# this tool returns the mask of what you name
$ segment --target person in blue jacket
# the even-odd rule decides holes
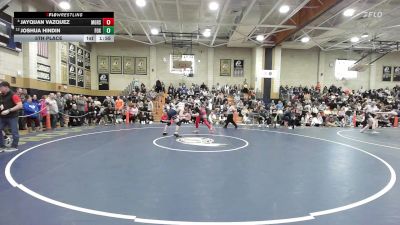
[[[34,129],[37,131],[41,130],[40,129],[39,114],[39,107],[38,103],[34,103],[31,96],[28,96],[28,98],[26,100],[23,104],[24,115],[27,116],[27,120],[28,132],[32,132],[33,128]],[[31,125],[34,124],[34,126]]]

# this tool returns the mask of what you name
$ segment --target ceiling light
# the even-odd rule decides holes
[[[350,41],[354,43],[359,41],[360,39],[357,37],[353,37],[349,40],[352,40]]]
[[[279,10],[280,13],[287,13],[290,9],[291,8],[287,5],[282,5]]]
[[[206,37],[210,37],[211,35],[211,29],[205,29],[203,33],[203,36]]]
[[[264,40],[264,36],[262,35],[257,35],[256,38],[257,41],[262,42]]]
[[[353,16],[355,12],[355,10],[353,9],[346,9],[343,13],[344,16],[349,17]]]
[[[213,11],[217,10],[219,8],[219,4],[218,3],[213,1],[214,2],[210,2],[209,5],[209,9]]]
[[[66,1],[62,1],[59,3],[59,7],[63,10],[69,10],[71,7],[70,3]]]
[[[369,35],[366,33],[365,33],[360,37],[363,38],[367,38]]]
[[[306,43],[310,41],[310,39],[307,35],[305,38],[304,36],[301,40],[301,42]]]
[[[146,6],[146,0],[136,0],[136,5],[140,7],[142,7]]]
[[[155,28],[152,28],[151,30],[151,34],[154,35],[158,35],[159,34],[159,30]]]

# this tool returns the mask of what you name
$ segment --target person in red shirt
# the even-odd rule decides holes
[[[14,151],[18,150],[19,135],[18,126],[18,112],[22,107],[22,103],[20,97],[10,90],[10,84],[3,80],[0,84],[0,94],[1,92],[0,101],[0,131],[3,133],[6,126],[10,128],[13,139],[11,147],[6,150],[10,151]],[[4,144],[4,136],[0,133],[0,152],[5,152],[6,148]]]

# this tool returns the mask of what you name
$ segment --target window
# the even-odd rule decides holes
[[[337,59],[335,65],[335,77],[337,80],[348,79],[356,79],[357,77],[357,71],[350,71],[349,68],[353,66],[356,61],[352,60],[341,60]]]
[[[37,42],[37,55],[45,58],[48,58],[48,43],[46,42]]]

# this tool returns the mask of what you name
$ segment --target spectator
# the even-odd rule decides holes
[[[24,115],[27,116],[27,122],[28,132],[32,132],[33,130],[40,131],[39,111],[39,106],[38,104],[33,102],[31,96],[28,96],[26,100],[23,104]]]
[[[59,112],[58,109],[57,102],[55,99],[56,97],[54,93],[50,93],[48,98],[46,100],[46,105],[47,105],[50,116],[51,126],[52,129],[55,129],[57,124],[58,116]]]
[[[20,97],[10,90],[10,84],[4,80],[0,84],[0,90],[1,94],[0,103],[0,131],[3,132],[5,127],[9,125],[13,139],[11,146],[8,150],[10,151],[14,151],[18,150],[19,137],[18,126],[18,111],[23,108],[22,103]],[[4,136],[0,133],[0,152],[4,151],[6,147],[4,144]]]

